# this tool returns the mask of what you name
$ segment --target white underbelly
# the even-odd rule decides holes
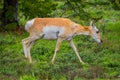
[[[58,37],[57,31],[56,33],[54,32],[47,32],[49,33],[45,33],[43,38],[46,39],[57,39]]]
[[[43,38],[46,39],[57,39],[58,37],[59,36],[63,34],[64,30],[65,29],[61,27],[51,26],[47,26],[43,28],[43,34],[44,34]]]

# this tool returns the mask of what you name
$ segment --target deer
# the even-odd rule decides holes
[[[54,62],[58,49],[59,51],[60,45],[63,42],[61,41],[65,41],[69,42],[70,45],[74,51],[78,58],[80,62],[80,63],[85,64],[79,55],[79,53],[73,41],[73,38],[78,35],[87,35],[92,37],[96,42],[101,43],[102,43],[102,41],[99,31],[96,26],[95,26],[93,21],[90,21],[90,25],[88,26],[83,26],[79,24],[74,22],[71,20],[67,18],[33,18],[33,19],[26,22],[25,26],[25,30],[29,33],[29,37],[22,40],[22,43],[24,51],[25,59],[26,57],[31,64],[32,60],[30,53],[30,50],[31,48],[34,44],[36,40],[43,38],[43,39],[52,40],[56,39],[57,40],[56,45],[54,52],[54,54],[52,59],[51,61],[53,65],[54,63]]]

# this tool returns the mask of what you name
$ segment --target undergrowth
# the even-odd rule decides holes
[[[114,79],[119,79],[120,75],[120,50],[119,52],[120,46],[120,36],[119,38],[120,32],[120,22],[113,23],[109,22],[110,23],[107,23],[105,27],[105,31],[102,35],[103,39],[103,44],[100,45],[95,42],[92,38],[85,36],[78,36],[74,38],[74,40],[76,47],[77,47],[80,54],[79,54],[83,60],[88,65],[81,65],[77,58],[77,57],[74,52],[69,45],[69,43],[65,41],[63,42],[57,55],[55,59],[55,65],[51,65],[51,60],[53,56],[56,40],[52,41],[44,40],[42,39],[36,42],[34,46],[32,47],[31,52],[32,57],[34,62],[30,64],[24,57],[23,48],[21,42],[21,40],[27,37],[29,33],[15,34],[17,33],[8,32],[0,33],[0,80],[74,80],[72,79],[77,80],[95,79],[102,80]]]

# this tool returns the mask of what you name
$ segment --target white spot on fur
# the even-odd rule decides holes
[[[89,35],[89,32],[84,32],[83,34],[85,35]]]
[[[84,33],[80,32],[76,35],[82,35]]]
[[[81,32],[76,35],[89,35],[89,32]]]
[[[25,24],[25,30],[28,31],[29,31],[29,28],[33,25],[34,21],[34,19],[33,19],[29,21]]]
[[[44,39],[57,39],[58,37],[59,36],[63,34],[64,30],[64,28],[63,27],[51,26],[47,26],[43,28]]]

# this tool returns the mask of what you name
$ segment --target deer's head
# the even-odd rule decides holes
[[[102,41],[99,31],[94,24],[92,20],[90,23],[91,35],[93,39],[99,43],[102,43]]]

